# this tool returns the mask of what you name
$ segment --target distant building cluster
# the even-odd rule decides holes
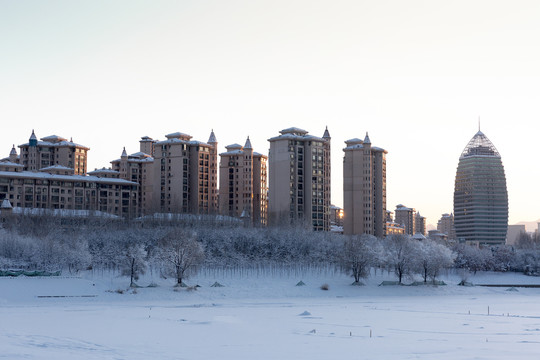
[[[212,130],[207,142],[193,140],[190,135],[178,132],[165,135],[165,140],[155,140],[146,136],[141,138],[138,152],[129,155],[124,148],[119,158],[111,161],[111,167],[87,172],[88,147],[55,135],[38,139],[33,130],[28,142],[12,148],[8,157],[0,160],[0,199],[3,211],[13,208],[85,211],[132,218],[162,213],[195,214],[217,214],[239,219],[252,226],[302,224],[316,231],[338,231],[348,235],[368,234],[380,237],[393,234],[409,235],[421,239],[426,237],[444,240],[458,240],[484,245],[504,243],[507,231],[508,203],[504,173],[500,156],[489,140],[479,131],[468,144],[460,157],[454,194],[454,214],[442,214],[435,230],[426,231],[426,218],[414,209],[399,204],[393,212],[386,208],[386,150],[373,146],[367,133],[363,140],[356,138],[345,141],[343,164],[343,209],[331,204],[331,137],[327,128],[320,138],[298,128],[291,127],[268,139],[270,147],[268,156],[255,152],[248,136],[243,145],[235,144],[228,145],[225,152],[218,154],[218,142]]]

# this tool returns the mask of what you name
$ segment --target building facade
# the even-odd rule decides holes
[[[415,221],[416,217],[415,216],[416,212],[414,208],[409,208],[401,204],[396,206],[395,213],[395,222],[400,225],[404,226],[406,235],[414,235],[416,229],[415,225]]]
[[[81,210],[96,211],[107,213],[127,218],[132,218],[138,216],[137,207],[138,184],[133,182],[120,179],[108,178],[101,178],[94,176],[73,175],[73,169],[62,167],[51,167],[36,171],[0,171],[0,201],[8,199],[14,208],[33,209],[31,208],[48,209]]]
[[[248,137],[243,147],[238,144],[233,144],[226,147],[226,152],[220,154],[219,193],[219,209],[221,214],[224,215],[243,218],[248,223],[255,226],[263,226],[267,225],[267,218],[268,204],[267,195],[268,191],[267,184],[267,156],[254,152],[250,141]]]
[[[154,150],[153,185],[153,197],[150,212],[206,214],[216,214],[218,209],[218,194],[217,183],[218,179],[217,164],[217,142],[214,132],[212,131],[208,142],[193,141],[191,136],[179,132],[166,135],[166,140],[153,143]]]
[[[123,179],[138,183],[139,185],[138,191],[139,207],[139,213],[142,215],[146,215],[150,214],[153,201],[153,194],[154,186],[153,182],[154,160],[152,156],[141,151],[130,155],[128,155],[124,148],[120,158],[116,160],[111,161],[112,166],[112,170],[117,172],[120,179]],[[143,147],[143,143],[141,140],[141,147]]]
[[[446,213],[444,215],[443,213],[437,224],[437,230],[446,235],[449,240],[455,240],[456,238],[455,230],[454,225],[454,217],[453,213],[450,214]]]
[[[344,213],[343,209],[337,206],[333,205],[330,206],[331,215],[330,219],[331,221],[331,225],[341,228],[343,228],[343,223]]]
[[[279,136],[269,139],[270,147],[268,160],[269,164],[269,221],[270,225],[289,224],[301,224],[310,227],[316,231],[330,231],[331,177],[330,151],[331,139],[327,128],[322,137],[310,136],[307,131],[296,128],[289,128],[281,131]]]
[[[74,169],[74,174],[79,175],[84,175],[87,171],[87,154],[90,149],[88,147],[74,143],[64,138],[55,135],[44,137],[39,142],[33,130],[28,143],[19,145],[20,151],[20,164],[24,166],[23,170],[28,171],[36,171],[51,166],[58,165]]]
[[[383,238],[386,234],[387,219],[386,198],[386,150],[372,146],[367,133],[364,140],[356,139],[348,140],[344,149],[343,178],[344,204],[344,235],[368,234]]]
[[[456,234],[458,240],[483,246],[498,245],[504,244],[507,235],[508,223],[508,196],[504,169],[500,155],[492,143],[482,132],[478,131],[469,142],[460,156],[455,180],[454,197],[454,219]]]
[[[418,211],[415,215],[415,234],[418,233],[419,233],[425,236],[426,234],[426,218],[422,216]]]

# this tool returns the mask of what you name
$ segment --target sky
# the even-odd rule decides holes
[[[394,210],[399,203],[416,209],[434,226],[442,214],[452,212],[454,177],[461,151],[480,128],[498,149],[505,167],[509,197],[509,224],[540,219],[540,176],[537,141],[540,130],[540,21],[540,2],[534,0],[486,1],[320,0],[67,1],[0,0],[0,117],[2,125],[1,157],[7,156],[12,146],[27,142],[33,128],[39,138],[55,134],[90,147],[88,169],[110,167],[110,161],[119,158],[124,146],[129,154],[139,151],[139,140],[143,135],[161,140],[176,130],[192,135],[195,140],[206,141],[214,128],[221,153],[229,143],[244,144],[248,135],[256,152],[268,154],[268,139],[293,126],[307,130],[311,135],[322,136],[327,125],[332,137],[332,203],[343,206],[342,169],[344,141],[369,134],[372,144],[387,150],[387,209]]]

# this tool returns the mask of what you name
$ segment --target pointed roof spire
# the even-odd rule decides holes
[[[13,146],[10,152],[10,155],[17,155],[17,153],[14,143]]]
[[[481,120],[479,115],[478,117],[478,134],[483,134],[481,131]]]
[[[212,128],[211,132],[208,142],[210,144],[217,143],[217,140],[213,129]]]
[[[332,137],[330,136],[327,125],[324,133],[323,136],[323,138],[327,139],[328,137],[328,139]]]
[[[128,156],[126,150],[124,146],[123,151],[121,155],[122,159],[123,158]]]
[[[29,140],[29,146],[37,146],[37,143],[38,141],[33,128],[32,133]]]
[[[364,144],[371,144],[371,142],[367,131],[366,134],[364,141]]]
[[[244,149],[252,149],[252,144],[251,144],[249,136],[248,136],[244,146]]]

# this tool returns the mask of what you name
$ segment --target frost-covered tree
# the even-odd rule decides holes
[[[508,246],[501,245],[492,250],[492,266],[494,271],[503,271],[503,272],[511,270],[512,264],[516,262],[514,259],[516,255],[515,251],[512,247]]]
[[[434,281],[439,275],[442,269],[449,268],[452,266],[456,255],[447,247],[431,240],[424,240],[426,241],[417,242],[416,246],[416,252],[414,255],[414,266],[417,272],[421,274],[425,283],[429,278]]]
[[[338,261],[343,271],[350,274],[354,279],[354,284],[359,284],[361,278],[367,278],[370,272],[370,268],[378,263],[381,251],[379,242],[377,238],[373,236],[364,234],[360,236],[349,236],[344,239],[343,247],[338,256]]]
[[[400,284],[401,284],[404,277],[411,275],[414,264],[414,258],[417,251],[416,242],[412,240],[407,236],[403,235],[390,235],[385,239],[384,244],[385,261],[386,265],[394,270]]]
[[[455,264],[457,268],[463,268],[473,272],[475,275],[477,271],[480,271],[490,269],[492,262],[492,253],[490,249],[484,248],[480,248],[473,246],[465,244],[457,244],[453,249],[456,254]]]
[[[523,271],[527,275],[537,275],[540,271],[540,249],[534,248],[530,248],[526,249],[520,249],[516,250],[516,254],[514,258],[514,262],[513,266],[516,270]]]
[[[136,230],[126,231],[118,233],[119,237],[112,246],[115,252],[113,255],[116,259],[123,275],[130,277],[130,287],[135,287],[136,285],[135,281],[139,279],[139,276],[145,274],[147,267],[147,254],[145,240]]]
[[[36,260],[34,256],[37,252],[37,248],[36,241],[31,237],[19,235],[12,231],[0,230],[0,254],[1,262],[0,266],[5,269],[10,268],[28,268],[32,266],[32,262]]]
[[[158,257],[162,261],[164,273],[175,277],[177,282],[176,285],[181,287],[183,280],[196,271],[197,266],[201,264],[205,257],[202,245],[198,242],[194,233],[188,230],[184,230],[179,228],[174,228],[159,241],[156,253]]]

